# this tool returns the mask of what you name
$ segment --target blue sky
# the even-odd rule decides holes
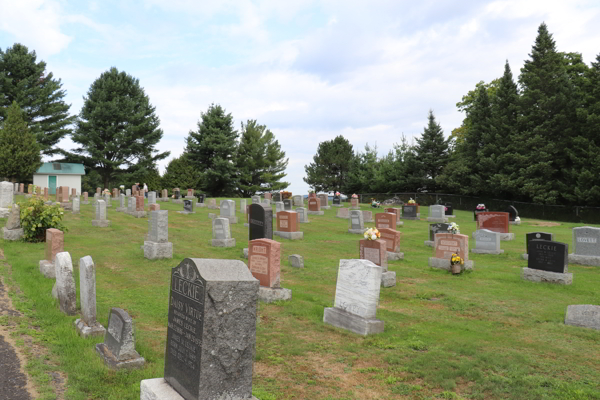
[[[546,21],[560,51],[580,52],[588,65],[600,51],[600,1],[503,0],[499,1],[283,1],[279,0],[247,1],[154,0],[140,1],[0,0],[0,48],[4,49],[17,42],[26,45],[48,64],[46,68],[62,80],[72,114],[78,114],[90,84],[112,65],[138,78],[156,109],[165,135],[158,148],[171,151],[171,158],[182,153],[188,133],[211,103],[218,103],[234,116],[236,126],[250,118],[264,124],[275,134],[290,160],[287,172],[292,193],[306,193],[309,187],[303,182],[304,166],[311,161],[319,142],[343,135],[354,145],[355,150],[363,150],[366,143],[375,145],[383,156],[405,135],[409,141],[423,131],[429,109],[433,109],[447,136],[463,120],[455,105],[480,80],[489,81],[502,75],[505,59],[510,63],[515,78],[531,50],[540,23]],[[60,145],[70,149],[73,144],[66,138]],[[160,164],[163,172],[168,159]]]

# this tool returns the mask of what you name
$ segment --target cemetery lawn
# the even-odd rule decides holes
[[[517,239],[501,243],[504,255],[468,255],[475,263],[474,271],[457,276],[427,267],[433,249],[422,244],[428,237],[427,207],[421,207],[421,221],[403,220],[401,247],[405,260],[389,262],[389,269],[397,274],[397,287],[382,288],[377,317],[385,322],[385,333],[366,338],[323,324],[324,308],[333,306],[339,259],[358,258],[358,235],[347,234],[348,220],[336,218],[337,208],[333,207],[322,216],[309,215],[310,224],[298,224],[305,240],[294,241],[273,237],[282,244],[282,286],[293,291],[292,301],[259,305],[253,391],[259,399],[523,399],[600,400],[600,331],[564,325],[566,306],[573,304],[600,304],[600,267],[569,265],[574,281],[571,287],[521,281],[521,269],[528,264],[520,257],[525,251],[525,233],[535,231],[554,232],[555,240],[572,245],[572,228],[579,225],[523,219],[520,226],[510,225]],[[82,205],[79,216],[65,211],[65,250],[71,253],[79,298],[79,258],[90,254],[96,264],[98,321],[106,327],[110,307],[122,307],[136,320],[136,349],[148,362],[143,370],[116,373],[106,368],[94,348],[103,338],[81,339],[73,326],[76,317],[63,316],[51,294],[54,281],[41,276],[37,263],[45,256],[45,244],[0,241],[7,262],[0,270],[15,306],[27,317],[16,325],[14,317],[0,315],[0,324],[10,327],[19,341],[35,348],[42,345],[48,352],[30,351],[27,369],[33,376],[41,398],[54,399],[51,373],[61,372],[67,375],[65,399],[139,399],[140,380],[163,376],[170,270],[186,257],[242,260],[242,249],[247,246],[247,230],[236,199],[239,223],[230,226],[237,243],[235,248],[211,248],[211,223],[207,212],[219,212],[198,207],[195,214],[183,215],[173,211],[183,209],[181,204],[159,203],[169,214],[169,240],[174,244],[173,260],[148,261],[140,248],[147,233],[147,220],[116,212],[117,200],[107,212],[110,228],[92,228],[93,205]],[[475,229],[472,212],[455,211],[462,233],[470,236]],[[304,269],[291,268],[287,260],[290,253],[304,256]]]

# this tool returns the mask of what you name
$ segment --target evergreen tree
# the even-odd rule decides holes
[[[161,180],[161,188],[171,190],[175,188],[179,188],[183,191],[190,188],[196,189],[200,189],[200,172],[194,167],[190,161],[187,153],[183,153],[180,157],[174,158],[168,163],[164,174]]]
[[[26,123],[23,119],[21,110],[16,101],[7,109],[6,118],[0,129],[0,177],[4,177],[12,181],[21,180],[30,180],[33,174],[41,166],[41,158],[39,145],[37,143],[35,137],[30,131]]]
[[[237,188],[235,160],[237,149],[236,139],[238,135],[233,126],[233,118],[231,114],[225,114],[225,110],[219,105],[211,104],[206,113],[201,113],[201,118],[197,124],[197,131],[190,131],[186,139],[188,156],[194,167],[200,171],[200,180],[202,189],[208,194],[215,197],[231,194]]]
[[[167,157],[170,152],[158,153],[156,146],[164,134],[159,127],[160,122],[155,110],[137,79],[113,67],[93,82],[84,100],[83,106],[76,124],[76,129],[72,136],[72,140],[81,146],[70,153],[70,160],[83,162],[87,166],[96,170],[102,176],[104,188],[108,188],[117,177],[121,180],[134,180],[155,167],[156,162]]]
[[[376,178],[379,173],[379,164],[377,154],[377,145],[372,147],[367,143],[366,143],[364,152],[358,152],[351,162],[347,177],[342,187],[342,192],[347,194],[360,193],[375,193],[377,188],[375,184]]]
[[[302,179],[318,192],[321,191],[327,192],[344,190],[350,169],[355,157],[353,147],[347,139],[340,135],[333,140],[321,142],[318,147],[317,152],[313,158],[313,162],[305,166],[306,177]]]
[[[420,138],[416,138],[417,143],[414,150],[416,156],[417,168],[421,176],[420,190],[426,190],[430,192],[435,192],[438,188],[436,182],[436,178],[441,174],[444,167],[447,164],[449,156],[449,140],[444,137],[441,127],[436,121],[432,110],[430,110],[428,117],[428,124]]]
[[[51,155],[60,151],[55,146],[64,136],[71,133],[70,126],[75,117],[68,114],[70,105],[64,103],[63,99],[67,93],[62,88],[61,80],[54,78],[52,72],[46,73],[46,63],[42,61],[36,62],[36,51],[29,52],[27,47],[20,44],[15,44],[3,52],[0,48],[0,122],[6,118],[9,106],[16,101],[23,111],[23,118],[34,135],[44,155]]]
[[[238,149],[236,162],[238,174],[238,190],[240,195],[245,198],[251,197],[259,191],[279,191],[288,187],[289,183],[280,181],[286,176],[285,171],[289,161],[285,157],[285,152],[281,148],[271,131],[264,125],[257,124],[256,120],[248,120],[245,125],[242,121],[241,137]]]
[[[530,55],[531,59],[524,62],[519,79],[522,89],[520,104],[520,115],[518,121],[524,153],[523,163],[516,186],[520,188],[521,194],[538,203],[556,204],[568,200],[570,194],[569,171],[573,169],[571,151],[574,137],[578,136],[576,120],[576,105],[573,94],[573,85],[568,76],[563,55],[556,51],[555,43],[544,22],[538,28],[538,35]]]

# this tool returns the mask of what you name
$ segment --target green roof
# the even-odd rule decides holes
[[[38,169],[35,174],[61,175],[63,174],[78,175],[85,175],[84,164],[66,163],[51,163],[43,163]]]

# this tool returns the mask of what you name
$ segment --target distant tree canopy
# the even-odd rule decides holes
[[[338,136],[334,139],[329,141],[321,142],[318,147],[317,152],[313,158],[313,162],[305,166],[306,176],[303,180],[317,191],[323,191],[328,192],[333,191],[342,190],[343,186],[348,184],[347,179],[351,166],[355,161],[355,157],[352,146],[347,139],[342,136]]]
[[[0,124],[0,176],[11,180],[30,181],[33,174],[41,165],[41,158],[40,149],[35,137],[31,132],[23,118],[23,113],[15,100],[6,112],[6,118],[3,124]]]

